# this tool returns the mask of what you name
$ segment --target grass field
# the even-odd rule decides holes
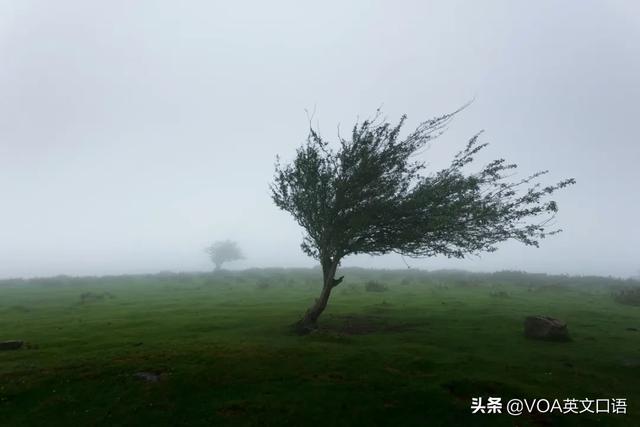
[[[291,334],[288,329],[319,293],[320,270],[252,270],[214,274],[168,274],[74,279],[63,277],[25,281],[15,280],[0,282],[0,341],[14,339],[27,341],[24,349],[0,352],[0,426],[257,425],[388,425],[392,426],[499,425],[640,426],[640,307],[618,303],[611,294],[619,289],[639,284],[604,278],[578,278],[515,273],[471,274],[460,272],[379,271],[345,269],[345,282],[336,288],[318,331],[304,337]],[[472,396],[512,398],[627,398],[627,414],[540,415],[470,414]],[[522,334],[525,315],[544,314],[567,320],[572,341],[563,343],[527,340]],[[367,293],[365,284],[373,280],[388,290]]]

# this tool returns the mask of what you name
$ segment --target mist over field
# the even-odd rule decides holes
[[[276,154],[289,161],[308,133],[307,109],[327,140],[336,142],[338,127],[346,135],[357,118],[371,116],[380,105],[391,122],[408,114],[407,131],[424,119],[453,111],[470,100],[475,101],[452,122],[447,132],[420,154],[433,171],[446,165],[474,134],[483,129],[482,141],[491,142],[479,161],[502,157],[519,164],[518,177],[549,168],[549,182],[573,176],[578,184],[556,195],[560,210],[554,222],[565,232],[541,242],[539,249],[506,242],[496,252],[463,260],[443,258],[405,259],[412,268],[456,268],[476,271],[517,270],[563,274],[633,276],[639,271],[640,151],[636,127],[640,90],[640,3],[630,1],[444,2],[254,2],[84,1],[38,2],[25,0],[0,2],[0,278],[67,275],[95,275],[209,270],[213,267],[203,249],[214,241],[233,238],[247,255],[227,268],[315,266],[316,262],[299,251],[303,230],[273,204],[268,190]],[[345,258],[343,266],[407,268],[399,255],[373,257],[362,255]]]
[[[640,2],[629,0],[507,1],[301,1],[0,0],[0,426],[365,426],[617,427],[640,426],[640,144],[637,127],[640,99]]]

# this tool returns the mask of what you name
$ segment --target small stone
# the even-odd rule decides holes
[[[524,333],[527,338],[554,341],[566,341],[570,340],[568,333],[567,325],[564,321],[547,316],[541,316],[529,316],[525,319],[524,328],[525,329]]]
[[[158,373],[150,372],[138,372],[134,374],[135,377],[143,380],[149,382],[154,382],[152,383],[159,382],[162,378],[162,374]]]

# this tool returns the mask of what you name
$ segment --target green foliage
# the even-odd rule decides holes
[[[614,298],[618,303],[629,305],[640,306],[640,287],[636,287],[634,288],[628,288],[619,290],[614,293]]]
[[[302,248],[305,253],[324,262],[337,262],[346,256],[359,253],[380,254],[394,252],[411,256],[430,256],[440,254],[450,257],[459,257],[484,251],[495,251],[497,243],[513,238],[527,245],[538,246],[539,240],[561,230],[550,228],[552,219],[558,209],[556,202],[548,199],[555,191],[574,183],[574,179],[567,179],[545,187],[535,181],[548,171],[543,171],[513,182],[507,179],[517,165],[508,163],[503,159],[494,160],[474,172],[467,171],[477,154],[488,145],[479,141],[479,134],[474,136],[445,169],[424,175],[425,163],[415,159],[418,152],[441,133],[457,112],[422,122],[413,132],[401,138],[405,115],[395,126],[382,119],[379,111],[373,119],[354,124],[349,140],[340,137],[336,150],[312,127],[306,143],[298,149],[294,161],[283,166],[278,159],[274,181],[271,186],[272,199],[279,208],[290,213],[305,230]]]

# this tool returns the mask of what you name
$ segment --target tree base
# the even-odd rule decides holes
[[[318,323],[304,318],[291,325],[292,332],[297,335],[307,335],[313,332],[318,329]]]

